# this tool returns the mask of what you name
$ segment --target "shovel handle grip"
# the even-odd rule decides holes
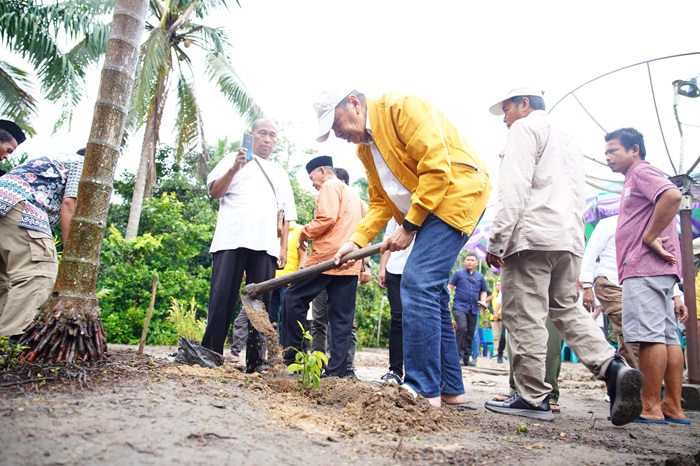
[[[352,252],[341,257],[340,263],[336,265],[333,259],[297,271],[292,273],[256,284],[249,284],[244,287],[244,293],[253,298],[256,298],[261,295],[268,292],[287,285],[298,282],[330,270],[337,268],[351,260],[359,260],[379,253],[383,243],[379,243]]]

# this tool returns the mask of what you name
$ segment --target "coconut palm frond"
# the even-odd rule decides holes
[[[171,57],[167,37],[162,29],[154,29],[147,40],[142,46],[140,60],[139,73],[134,88],[135,96],[132,96],[132,108],[135,112],[134,119],[139,122],[143,121],[153,105],[153,99],[156,94],[156,87],[161,80],[161,76],[166,75],[171,71]]]
[[[94,29],[106,25],[104,23],[95,19],[108,13],[111,14],[114,8],[115,0],[102,1],[94,0],[79,0],[77,1],[68,1],[58,2],[52,5],[46,5],[42,7],[41,14],[46,17],[48,22],[53,28],[53,34],[65,33],[69,39],[81,39],[85,36],[92,34]]]
[[[178,112],[176,120],[176,159],[179,164],[182,158],[195,148],[199,140],[201,124],[201,118],[197,102],[195,90],[191,84],[184,76],[180,75],[177,85],[177,104]]]
[[[95,20],[96,16],[107,11],[108,5],[95,1],[73,1],[48,4],[37,2],[0,2],[0,39],[4,41],[8,48],[28,61],[35,68],[45,99],[62,103],[63,114],[57,123],[61,124],[70,120],[71,109],[84,97],[85,79],[85,66],[95,62],[86,59],[87,55],[80,53],[73,55],[63,53],[58,45],[56,38],[60,33],[65,33],[69,38],[90,37],[85,43],[95,48],[101,42],[107,44],[104,40],[108,26]]]
[[[227,0],[199,0],[197,8],[195,12],[196,17],[200,18],[204,18],[217,10],[223,9],[229,12],[228,4],[231,3]],[[240,8],[240,4],[238,0],[235,0],[235,2]]]
[[[167,7],[157,0],[149,0],[149,10],[157,19],[160,22],[167,11]]]
[[[186,36],[191,38],[192,41],[197,45],[208,50],[212,53],[220,54],[227,57],[227,51],[231,46],[226,32],[221,28],[214,28],[201,25],[196,25],[192,24],[190,30],[185,31]]]
[[[110,25],[103,24],[98,27],[90,34],[86,36],[71,49],[67,54],[67,58],[81,68],[85,69],[97,64],[104,54],[106,50],[110,31]]]
[[[214,54],[209,54],[206,58],[206,71],[210,78],[216,81],[219,89],[224,96],[238,109],[245,121],[251,124],[258,118],[262,116],[263,112],[250,95],[230,62],[220,55]]]
[[[36,115],[37,109],[37,102],[31,94],[33,86],[32,82],[28,78],[28,73],[1,60],[0,61],[0,114],[15,121],[30,136],[37,134],[29,120]]]

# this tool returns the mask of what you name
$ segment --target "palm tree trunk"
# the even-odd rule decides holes
[[[97,299],[95,294],[102,240],[104,233],[115,171],[139,54],[139,47],[149,3],[145,0],[117,0],[88,144],[78,194],[76,212],[71,222],[66,249],[63,254],[52,296],[43,304],[37,317],[27,329],[20,343],[29,347],[24,353],[28,361],[37,360],[49,362],[104,359],[106,342]]]
[[[125,240],[130,240],[137,236],[144,199],[149,198],[156,177],[155,162],[155,155],[159,138],[159,131],[166,98],[167,74],[162,74],[156,90],[157,93],[153,100],[153,105],[150,110],[147,119],[141,154],[140,162],[136,178],[125,236]]]

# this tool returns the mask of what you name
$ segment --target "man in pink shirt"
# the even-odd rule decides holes
[[[675,313],[672,303],[673,286],[679,281],[680,271],[678,260],[680,249],[675,219],[681,199],[681,192],[663,173],[645,160],[646,152],[642,134],[632,128],[622,128],[606,135],[606,161],[613,172],[622,173],[625,177],[615,238],[619,280],[623,287],[623,332],[625,341],[639,343],[639,369],[644,377],[641,393],[643,408],[637,422],[668,423],[689,423],[681,407],[683,357],[676,329],[676,316],[683,322],[687,317],[687,309],[683,306],[676,306]],[[665,383],[665,396],[661,402],[661,385]]]

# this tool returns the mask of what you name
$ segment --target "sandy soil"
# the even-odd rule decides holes
[[[561,412],[552,423],[495,414],[486,411],[482,404],[496,394],[507,392],[507,366],[480,357],[479,367],[463,369],[469,404],[465,409],[448,408],[432,409],[423,399],[415,400],[396,386],[375,383],[388,367],[388,352],[380,350],[357,351],[358,382],[324,378],[318,391],[301,394],[293,378],[280,374],[245,375],[232,364],[215,369],[176,365],[169,356],[176,348],[146,348],[147,356],[137,357],[134,348],[111,345],[109,362],[94,365],[45,367],[29,366],[0,374],[0,464],[42,465],[145,464],[347,465],[490,464],[556,465],[565,464],[695,464],[700,458],[700,413],[688,412],[692,426],[635,424],[615,428],[606,418],[610,406],[604,402],[604,383],[593,380],[582,364],[563,363]]]

